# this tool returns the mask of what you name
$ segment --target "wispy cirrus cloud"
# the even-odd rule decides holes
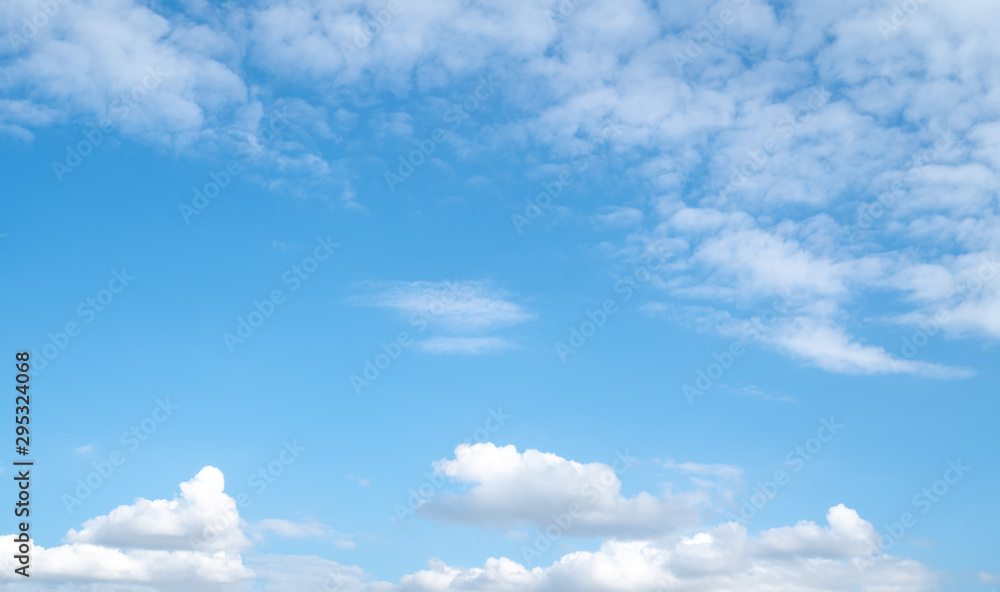
[[[95,449],[95,446],[92,444],[85,444],[87,445],[82,445],[74,448],[74,454],[85,455],[92,453]]]
[[[313,520],[298,522],[281,519],[265,519],[251,525],[250,529],[253,534],[255,540],[262,540],[267,536],[276,536],[289,539],[311,539],[330,540],[336,548],[355,548],[354,542],[347,536],[317,521]]]
[[[460,337],[438,336],[421,341],[419,345],[420,349],[426,352],[436,354],[446,354],[453,353],[473,355],[491,353],[498,353],[518,347],[515,343],[502,338],[494,337]]]
[[[490,282],[474,280],[431,282],[427,281],[376,283],[368,285],[375,293],[352,298],[351,302],[360,305],[388,308],[408,317],[421,316],[450,330],[475,332],[509,327],[529,320],[535,316],[513,301],[509,293],[498,288]]]
[[[830,372],[849,374],[893,374],[900,373],[935,378],[967,378],[975,373],[970,369],[905,358],[891,353],[879,346],[863,344],[852,338],[841,328],[832,323],[823,322],[809,317],[800,317],[782,324],[772,332],[763,336],[762,340],[792,357],[800,359]]]
[[[432,282],[426,281],[375,283],[367,283],[368,293],[349,298],[348,302],[355,305],[390,309],[408,319],[420,334],[429,329],[434,335],[417,342],[421,351],[434,354],[463,354],[472,355],[498,353],[516,348],[516,341],[494,334],[532,319],[536,316],[514,300],[514,296],[491,282],[478,280]]]

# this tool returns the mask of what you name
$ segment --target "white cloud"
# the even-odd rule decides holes
[[[24,141],[30,141],[34,139],[34,135],[27,127],[38,127],[50,124],[58,119],[59,115],[58,110],[42,105],[38,105],[26,100],[15,100],[1,99],[0,104],[0,133],[6,133]]]
[[[799,592],[818,589],[817,584],[827,591],[890,592],[914,592],[936,589],[937,576],[916,561],[882,555],[862,571],[857,566],[877,539],[871,524],[859,518],[855,511],[840,505],[830,509],[825,527],[804,520],[794,526],[765,531],[757,538],[749,536],[743,526],[733,523],[719,525],[688,537],[676,537],[667,542],[606,540],[598,551],[569,553],[548,567],[529,569],[507,558],[491,558],[480,568],[452,567],[440,562],[432,562],[429,569],[402,578],[402,588],[408,592],[488,591],[497,592],[554,592],[564,590],[619,590],[633,592],[660,592],[667,589],[685,592],[714,592],[720,590]]]
[[[806,555],[817,557],[858,557],[866,555],[879,540],[876,532],[872,524],[861,519],[854,510],[839,505],[830,509],[827,515],[829,527],[823,527],[809,521],[801,521],[794,526],[774,528],[761,533],[760,540],[763,554],[774,553],[785,556],[793,554]]]
[[[520,119],[490,129],[496,145],[549,149],[556,155],[576,154],[611,120],[620,130],[611,143],[616,175],[664,198],[637,214],[614,209],[606,221],[645,225],[626,239],[639,244],[666,243],[689,254],[660,278],[673,297],[695,301],[715,331],[729,332],[739,312],[781,292],[792,299],[793,312],[762,338],[765,345],[830,372],[964,376],[970,371],[898,355],[844,325],[845,318],[866,318],[871,298],[902,296],[891,320],[912,327],[947,312],[942,331],[953,337],[1000,337],[1000,299],[989,286],[955,302],[950,288],[965,281],[958,259],[1000,247],[997,194],[1000,134],[995,68],[1000,59],[994,31],[1000,5],[983,0],[924,2],[902,24],[880,32],[880,20],[892,19],[893,2],[790,2],[778,11],[763,1],[749,0],[717,39],[698,43],[703,54],[682,65],[672,58],[696,40],[698,23],[716,17],[719,6],[707,3],[574,2],[572,13],[554,18],[558,0],[499,3],[415,0],[349,59],[341,48],[383,4],[380,0],[323,2],[290,0],[218,15],[160,15],[153,6],[124,0],[59,3],[61,12],[16,50],[3,44],[0,84],[9,97],[0,101],[0,131],[30,142],[34,129],[69,122],[91,125],[115,110],[151,67],[163,69],[163,80],[113,125],[120,134],[181,150],[228,145],[256,131],[275,87],[249,73],[257,69],[339,103],[348,92],[367,98],[387,91],[403,98],[447,88],[457,78],[487,68],[517,68],[518,77],[506,77],[500,97]],[[641,541],[608,543],[598,552],[569,555],[549,569],[527,570],[508,560],[491,560],[481,571],[437,565],[407,582],[417,589],[558,589],[592,585],[659,586],[661,576],[678,589],[806,590],[821,582],[830,589],[922,590],[934,579],[921,565],[889,558],[859,579],[842,560],[868,532],[845,510],[835,512],[826,527],[802,524],[752,539],[733,525],[708,530],[665,548]],[[235,582],[247,569],[220,546],[221,556],[175,547],[218,509],[235,524],[213,543],[234,550],[244,544],[238,521],[213,474],[199,476],[179,500],[141,500],[86,523],[66,546],[38,551],[72,577],[141,582],[219,574]],[[515,326],[532,317],[522,306],[486,284],[464,283],[464,296],[442,305],[443,283],[398,284],[368,303],[413,315],[426,315],[451,331],[477,332]],[[451,461],[457,479],[474,487],[440,509],[455,516],[481,506],[498,522],[538,521],[538,509],[504,510],[496,494],[534,475],[559,475],[576,484],[596,466],[498,449],[486,455],[513,467],[509,476]],[[605,494],[592,527],[630,526],[638,516],[656,516],[661,500]],[[280,169],[323,176],[338,174],[326,159],[311,153],[287,156],[298,149],[291,141],[274,148]],[[859,239],[851,239],[857,208],[870,206],[896,180],[905,186]],[[15,0],[0,6],[3,33],[15,32],[40,6],[30,0]],[[441,350],[482,349],[497,337],[459,335],[423,342]],[[940,129],[953,129],[957,144],[918,167],[912,159],[927,152]],[[813,87],[837,89],[826,103],[798,117],[794,113]],[[332,138],[323,109],[300,105],[317,137]],[[722,194],[732,172],[749,158],[757,163],[745,183]],[[573,491],[531,489],[545,508],[573,497]],[[403,117],[385,117],[386,124],[402,134],[414,128]],[[338,194],[346,208],[362,208],[349,188]],[[778,133],[774,153],[764,147]]]
[[[535,316],[513,300],[511,295],[486,281],[445,281],[439,282],[417,281],[386,284],[370,284],[376,293],[352,298],[350,302],[358,305],[389,308],[408,318],[409,324],[418,334],[430,329],[438,333],[450,333],[422,339],[416,344],[420,350],[432,354],[459,354],[474,355],[500,353],[517,347],[516,343],[506,338],[483,334],[523,323]]]
[[[679,462],[669,459],[663,462],[664,467],[670,469],[703,476],[708,476],[721,477],[731,479],[738,479],[742,473],[742,469],[738,466],[722,464],[705,464],[689,462]]]
[[[692,208],[684,206],[676,207],[669,202],[660,203],[661,213],[672,212],[669,222],[672,227],[684,233],[715,232],[724,228],[752,228],[755,224],[752,217],[743,212],[725,212],[712,208]]]
[[[576,488],[603,478],[608,484],[581,521],[598,530],[649,530],[650,537],[630,540],[606,539],[597,551],[568,553],[547,567],[527,568],[509,558],[489,558],[481,568],[456,567],[431,559],[428,569],[402,577],[399,584],[374,580],[363,569],[312,556],[246,555],[240,516],[228,514],[233,499],[222,493],[223,477],[217,469],[207,467],[181,486],[182,497],[172,502],[142,499],[87,522],[81,532],[69,531],[66,545],[50,548],[34,547],[33,581],[26,589],[48,592],[216,592],[254,589],[269,592],[332,589],[347,592],[557,592],[569,589],[596,589],[635,592],[745,590],[756,592],[806,592],[820,582],[831,592],[916,592],[935,589],[938,576],[916,561],[871,553],[880,538],[872,525],[841,504],[829,509],[826,526],[806,521],[749,535],[743,525],[732,523],[674,531],[677,521],[664,519],[663,506],[643,497],[623,498],[613,467],[599,463],[581,464],[536,451],[463,444],[456,452],[457,459],[438,463],[452,477],[479,484],[480,490],[464,508],[481,510],[480,522],[545,519],[544,514],[578,498]],[[330,536],[331,530],[318,523],[268,519],[258,524],[258,533],[294,538]],[[738,467],[666,461],[671,469],[704,477],[738,477]],[[13,536],[0,537],[0,566],[9,580],[13,567]],[[194,551],[187,536],[193,534],[215,540]],[[694,510],[680,503],[683,515]],[[663,498],[661,505],[679,501]],[[983,582],[994,577],[983,573]],[[510,496],[502,505],[501,494]]]
[[[354,302],[364,305],[391,308],[408,317],[415,323],[439,324],[448,329],[458,331],[482,331],[506,327],[527,321],[533,316],[520,305],[509,300],[510,295],[485,281],[443,281],[439,282],[417,281],[413,282],[399,282],[388,285],[377,284],[373,286],[381,289],[377,294],[355,298]]]
[[[368,487],[371,483],[371,479],[352,474],[348,474],[347,478],[353,481],[357,481],[358,484],[363,487]]]
[[[67,544],[48,548],[34,546],[35,577],[47,582],[74,582],[86,589],[85,582],[95,582],[148,585],[157,590],[220,590],[252,576],[254,572],[242,564],[241,553],[249,544],[241,529],[241,523],[234,499],[223,493],[224,477],[218,469],[206,466],[191,480],[181,484],[181,497],[170,501],[138,499],[131,505],[117,507],[108,514],[86,521],[81,530],[70,530],[65,538]],[[14,572],[13,536],[3,536],[2,566],[6,575]]]
[[[282,519],[265,519],[252,525],[251,530],[255,531],[255,538],[262,539],[269,535],[275,535],[279,537],[291,539],[327,539],[332,541],[336,548],[355,548],[353,541],[347,536],[342,534],[323,524],[316,521],[295,522]]]
[[[438,354],[465,354],[472,355],[498,353],[517,347],[514,343],[501,338],[491,337],[445,337],[435,337],[419,342],[420,349],[429,353]]]
[[[593,215],[591,219],[596,226],[600,228],[626,228],[633,227],[641,223],[644,217],[643,212],[639,209],[632,207],[621,207],[613,206],[604,209],[599,213]]]
[[[101,0],[93,2],[58,2],[59,11],[7,59],[1,70],[8,87],[17,88],[36,108],[6,111],[4,117],[14,125],[40,124],[39,113],[47,113],[43,122],[54,122],[53,109],[64,122],[73,119],[92,126],[108,119],[112,129],[133,136],[181,148],[203,139],[201,135],[210,119],[219,115],[228,117],[234,108],[248,103],[247,87],[241,79],[225,62],[240,53],[236,43],[227,33],[181,19],[168,19],[146,6],[127,0]],[[38,14],[42,5],[26,0],[4,3],[2,18],[9,34],[18,34],[24,20]]]
[[[284,78],[356,87],[374,83],[369,79],[375,70],[380,72],[380,83],[404,91],[414,84],[427,88],[440,85],[446,78],[476,71],[497,54],[509,59],[536,58],[564,35],[584,36],[575,40],[575,46],[585,40],[599,46],[607,44],[632,45],[636,37],[648,38],[655,28],[643,17],[649,11],[637,0],[610,5],[573,3],[572,27],[561,26],[551,15],[558,14],[559,0],[539,0],[499,5],[483,2],[417,0],[401,3],[401,8],[371,37],[357,34],[387,4],[380,0],[322,2],[303,0],[272,5],[253,14],[251,56],[271,74]]]
[[[893,353],[880,346],[865,344],[829,317],[840,314],[840,308],[831,300],[819,300],[797,309],[784,309],[788,302],[779,299],[770,307],[748,320],[735,318],[727,311],[711,307],[688,306],[682,307],[661,303],[650,303],[643,309],[653,314],[660,314],[679,324],[708,332],[713,332],[742,341],[745,345],[760,343],[789,357],[830,372],[848,374],[906,374],[943,379],[966,378],[975,373],[969,368],[944,365],[917,359],[917,351],[909,351],[901,346],[898,352]],[[931,314],[897,319],[897,323],[915,325],[933,316]],[[763,396],[760,392],[744,390],[744,394]],[[778,397],[774,400],[790,400]]]
[[[839,327],[833,324],[806,317],[799,317],[787,322],[783,322],[771,331],[763,334],[762,340],[793,357],[798,358],[827,371],[850,374],[885,374],[904,373],[937,378],[962,378],[971,376],[973,372],[969,369],[904,358],[890,353],[878,346],[861,344],[854,340]]]
[[[970,253],[954,259],[951,266],[913,266],[918,270],[912,273],[903,273],[898,281],[903,287],[910,290],[914,298],[926,306],[895,318],[898,322],[919,328],[932,337],[942,330],[953,336],[979,334],[991,339],[1000,338],[1000,266],[994,253]]]
[[[710,40],[697,36],[699,23],[717,20],[720,6],[707,3],[655,8],[641,1],[573,3],[539,0],[498,8],[489,2],[408,1],[359,48],[353,45],[359,30],[386,6],[381,0],[323,2],[294,0],[258,7],[164,15],[147,6],[124,0],[67,4],[1,67],[6,87],[17,95],[0,102],[0,130],[29,139],[34,128],[69,121],[94,123],[154,65],[168,74],[116,127],[122,133],[178,148],[224,146],[257,130],[264,113],[279,102],[294,113],[309,137],[272,147],[269,154],[280,173],[346,178],[349,168],[302,147],[314,138],[335,139],[358,118],[340,105],[347,96],[366,106],[386,88],[400,96],[438,101],[457,79],[517,68],[518,77],[502,76],[501,96],[522,117],[482,129],[492,147],[535,148],[563,157],[581,153],[610,122],[617,130],[608,147],[618,173],[661,195],[650,196],[651,208],[610,204],[592,218],[598,227],[646,225],[629,239],[688,241],[690,258],[663,278],[674,294],[719,305],[781,291],[824,300],[825,313],[813,315],[813,323],[826,326],[848,315],[863,316],[869,291],[893,286],[901,260],[920,255],[915,265],[942,266],[965,250],[1000,249],[1000,225],[996,211],[998,130],[991,65],[1000,57],[986,23],[998,8],[978,0],[963,0],[946,6],[925,5],[883,35],[878,21],[892,18],[892,4],[863,0],[843,7],[796,2],[779,11],[758,0],[735,2],[735,19]],[[994,300],[983,298],[955,311],[953,333],[996,338]],[[332,98],[337,115],[297,97],[270,101],[275,89],[247,76],[254,69]],[[896,180],[904,187],[859,241],[849,240],[855,210],[870,204]],[[527,313],[516,306],[476,315],[456,312],[444,321],[514,324]],[[10,33],[38,9],[34,2],[19,0],[0,8],[3,27]],[[828,370],[885,364],[875,352],[851,341],[853,362],[825,365]],[[372,116],[402,135],[413,135],[412,116],[378,111]],[[364,210],[348,183],[340,183],[339,207]],[[684,64],[675,60],[694,43],[701,53]],[[733,171],[749,162],[751,171],[733,188]],[[920,291],[933,293],[940,278],[924,277]],[[410,311],[420,304],[402,299],[392,305]],[[902,364],[903,372],[926,372],[921,364]],[[270,180],[269,187],[288,188],[287,180]]]
[[[256,575],[254,588],[268,592],[395,592],[400,589],[392,583],[376,581],[360,567],[347,565],[313,556],[304,556],[268,554],[247,557],[246,561]]]
[[[67,542],[112,547],[177,550],[193,548],[204,551],[244,548],[249,542],[242,532],[235,500],[223,492],[224,478],[221,472],[213,467],[206,467],[191,480],[180,485],[181,497],[173,500],[154,500],[138,499],[131,505],[119,506],[106,515],[86,521],[80,530],[70,530],[65,537]],[[217,525],[210,532],[204,531],[206,523]]]
[[[789,396],[773,394],[763,390],[755,386],[751,385],[738,390],[739,393],[743,395],[759,398],[764,400],[788,403],[796,402],[794,398]]]
[[[770,296],[778,294],[807,294],[819,297],[841,295],[845,290],[846,265],[810,254],[794,240],[786,239],[758,229],[750,229],[724,233],[706,240],[696,248],[693,258],[696,262],[711,266],[718,270],[726,286],[731,286],[738,292]]]
[[[424,502],[419,509],[422,514],[432,518],[504,529],[532,524],[543,528],[553,521],[552,515],[572,515],[571,526],[562,530],[572,536],[614,535],[627,536],[669,532],[696,524],[702,506],[708,504],[708,495],[694,491],[675,494],[666,489],[660,497],[643,492],[633,497],[622,496],[620,475],[638,461],[621,452],[606,463],[583,464],[532,449],[520,452],[512,445],[498,447],[491,443],[478,443],[472,445],[464,444],[456,447],[454,459],[436,461],[435,468],[453,481],[469,487],[461,493],[442,493]]]

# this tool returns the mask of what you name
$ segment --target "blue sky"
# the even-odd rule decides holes
[[[996,340],[1000,333],[1000,233],[996,201],[1000,143],[993,5],[982,2],[706,3],[592,2],[282,2],[241,4],[52,1],[7,3],[0,11],[0,141],[6,185],[0,220],[0,260],[7,283],[2,352],[32,352],[35,578],[20,582],[5,546],[3,578],[29,590],[341,590],[345,591],[560,590],[993,590],[1000,581],[996,551]]]

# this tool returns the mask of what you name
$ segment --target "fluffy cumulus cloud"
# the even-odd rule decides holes
[[[138,499],[131,505],[119,506],[106,515],[85,522],[80,530],[70,530],[65,537],[65,545],[46,548],[37,545],[33,550],[34,572],[31,577],[44,583],[41,589],[67,582],[75,583],[80,590],[110,586],[123,590],[230,590],[239,582],[253,576],[253,571],[242,563],[241,553],[248,545],[234,499],[223,492],[224,480],[222,473],[214,467],[206,467],[191,480],[181,484],[181,497],[171,500],[154,500]],[[3,567],[5,575],[12,574],[14,567],[13,536],[3,536]]]
[[[566,555],[548,567],[528,569],[508,558],[490,558],[482,568],[463,569],[433,562],[429,569],[402,578],[404,590],[434,591],[469,590],[555,592],[561,590],[586,590],[648,592],[678,591],[705,592],[724,590],[803,592],[819,590],[898,591],[933,590],[937,584],[934,574],[917,562],[885,555],[859,569],[864,554],[876,536],[871,524],[859,518],[856,512],[841,505],[830,509],[825,526],[809,522],[762,532],[759,537],[749,536],[744,527],[734,523],[725,524],[667,542],[635,541],[606,541],[596,552],[577,552]]]
[[[189,481],[180,484],[180,495],[173,500],[137,498],[132,504],[119,506],[105,515],[86,521],[79,530],[73,529],[64,536],[64,544],[52,547],[32,546],[31,583],[17,583],[26,590],[153,592],[237,591],[264,581],[268,590],[291,590],[289,581],[299,586],[313,582],[319,587],[334,573],[349,590],[381,590],[387,586],[366,588],[368,579],[361,569],[311,557],[285,557],[279,563],[273,556],[253,554],[254,545],[269,538],[286,539],[312,538],[331,541],[338,548],[354,548],[349,538],[318,522],[294,522],[283,519],[267,519],[249,525],[239,515],[236,500],[224,492],[225,478],[217,468],[205,467]],[[0,546],[4,579],[13,578],[15,548],[14,537],[4,535]],[[308,566],[290,573],[297,566]]]
[[[181,497],[171,500],[152,500],[140,499],[131,505],[117,507],[108,514],[85,522],[80,530],[70,530],[65,538],[67,542],[108,547],[144,548],[169,550],[196,547],[201,550],[210,551],[243,548],[248,542],[242,533],[235,500],[223,492],[224,478],[218,469],[207,467],[191,480],[180,485]],[[206,524],[217,525],[210,531],[204,530]]]
[[[700,507],[709,503],[708,497],[700,491],[674,493],[668,490],[657,496],[643,492],[633,497],[622,496],[620,477],[639,461],[620,451],[606,463],[596,462],[584,464],[533,449],[520,452],[512,445],[498,447],[490,442],[457,446],[454,459],[445,459],[435,463],[435,470],[453,481],[469,488],[460,493],[443,493],[421,504],[420,511],[428,517],[495,528],[511,528],[529,525],[544,528],[557,521],[561,535],[576,536],[610,535],[633,536],[661,534],[692,526],[698,522]]]
[[[622,497],[618,477],[636,460],[622,453],[612,464],[571,462],[549,453],[478,444],[458,448],[455,459],[439,461],[438,468],[451,478],[479,484],[461,498],[450,498],[434,509],[444,518],[500,528],[527,521],[541,523],[573,503],[582,506],[575,535],[609,533],[596,552],[572,552],[543,567],[527,567],[513,558],[489,558],[481,568],[456,567],[432,558],[427,569],[403,576],[398,582],[379,581],[360,568],[317,557],[255,553],[244,531],[283,538],[344,538],[320,523],[268,519],[248,526],[237,513],[235,500],[223,492],[224,478],[219,470],[208,466],[182,485],[180,497],[173,500],[139,500],[84,523],[82,529],[69,531],[62,546],[33,548],[33,576],[30,583],[18,582],[26,590],[73,592],[104,590],[128,592],[340,590],[344,592],[557,591],[575,589],[639,592],[737,590],[804,592],[810,591],[915,592],[934,589],[938,577],[918,562],[876,552],[880,539],[873,526],[842,504],[829,509],[825,526],[807,521],[750,535],[742,524],[724,523],[709,527],[697,525],[697,497]],[[713,479],[731,481],[740,477],[739,467],[667,461],[664,466],[701,478],[709,490]],[[7,579],[13,571],[13,536],[2,537],[0,564]]]

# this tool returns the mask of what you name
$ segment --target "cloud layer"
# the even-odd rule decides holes
[[[797,592],[813,590],[879,592],[934,590],[938,577],[916,561],[871,552],[881,540],[872,525],[841,504],[829,509],[826,526],[804,521],[751,536],[740,523],[724,523],[710,527],[696,526],[697,511],[681,498],[622,497],[614,480],[584,512],[577,534],[612,531],[652,536],[607,537],[596,552],[571,552],[545,567],[527,567],[512,558],[490,558],[479,568],[455,567],[433,559],[427,569],[402,577],[398,583],[379,581],[357,566],[348,566],[314,556],[255,554],[243,530],[283,537],[329,537],[332,531],[320,524],[271,519],[247,526],[237,513],[234,499],[223,493],[224,478],[219,470],[208,466],[181,487],[181,496],[173,500],[139,500],[86,522],[81,530],[70,530],[63,545],[49,548],[34,547],[33,582],[21,585],[27,590],[77,592],[100,590],[152,592],[264,590],[268,592],[327,589],[349,592],[430,592],[467,591],[554,592],[567,589],[616,590],[635,592],[739,590]],[[633,459],[623,453],[613,465],[575,463],[541,451],[518,451],[489,444],[464,449],[452,460],[437,463],[449,477],[481,483],[461,500],[450,499],[437,509],[459,519],[499,528],[525,521],[544,522],[565,504],[580,503],[578,488],[608,482],[607,471],[622,472]],[[735,478],[740,470],[732,466],[667,463],[674,468],[706,478]],[[8,579],[13,568],[13,536],[3,536],[1,565]]]
[[[499,81],[496,103],[516,115],[455,134],[457,160],[497,159],[524,167],[530,177],[557,171],[612,126],[607,152],[616,178],[643,190],[568,218],[582,222],[581,231],[618,232],[607,244],[628,261],[652,251],[673,253],[674,263],[660,272],[665,299],[743,318],[779,294],[792,303],[786,319],[763,344],[804,363],[837,373],[900,373],[947,378],[968,376],[970,371],[923,359],[925,349],[906,343],[944,336],[994,341],[1000,336],[998,177],[1000,137],[996,64],[1000,55],[988,24],[1000,16],[998,5],[982,0],[908,3],[906,11],[888,0],[853,0],[833,7],[798,1],[778,9],[760,0],[727,0],[673,7],[641,2],[533,0],[508,6],[479,1],[302,0],[220,7],[188,2],[186,12],[164,12],[127,0],[56,3],[51,15],[29,0],[15,0],[0,8],[0,23],[8,40],[0,67],[0,131],[29,142],[37,129],[66,124],[107,127],[104,132],[192,154],[226,153],[239,144],[262,145],[259,136],[270,112],[285,112],[295,126],[259,152],[260,164],[270,166],[265,184],[278,189],[334,184],[340,193],[337,206],[363,213],[368,199],[352,189],[350,169],[364,161],[343,152],[346,137],[378,152],[387,140],[415,143],[415,119],[422,111],[442,115],[469,96],[463,84],[487,72]],[[455,331],[477,332],[522,322],[531,315],[481,283],[460,281],[458,298],[438,320]],[[372,303],[411,313],[443,297],[444,283],[413,282],[390,287]],[[504,349],[478,334],[426,343],[426,351],[480,353]],[[386,90],[410,101],[407,114],[379,99]],[[603,183],[601,166],[590,168],[587,182]],[[356,125],[362,116],[378,129],[362,133]],[[849,320],[873,317],[878,321],[859,328]],[[873,304],[891,302],[892,315]]]

